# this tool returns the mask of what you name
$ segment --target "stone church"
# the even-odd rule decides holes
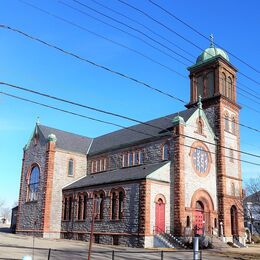
[[[190,75],[190,101],[184,110],[124,129],[93,138],[86,137],[51,128],[37,123],[30,139],[24,150],[21,176],[17,228],[18,233],[29,234],[33,233],[46,238],[63,238],[89,240],[92,220],[94,217],[94,242],[99,243],[140,247],[151,247],[155,245],[158,234],[167,234],[180,239],[196,235],[217,236],[225,242],[231,241],[235,238],[243,242],[244,233],[240,202],[242,191],[242,182],[240,156],[239,112],[240,108],[236,101],[236,69],[230,62],[227,53],[211,44],[197,59],[195,64],[188,68]]]

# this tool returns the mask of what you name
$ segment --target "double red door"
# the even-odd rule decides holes
[[[195,210],[194,215],[194,222],[193,224],[194,228],[194,232],[195,230],[196,234],[201,234],[199,235],[203,234],[203,219],[204,221],[203,215],[203,211],[199,210]]]

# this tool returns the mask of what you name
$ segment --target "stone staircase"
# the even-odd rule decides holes
[[[224,250],[228,248],[230,248],[230,246],[228,244],[221,240],[222,239],[216,236],[212,236],[211,241],[214,249]]]
[[[187,248],[183,242],[181,240],[174,236],[169,232],[167,232],[160,230],[160,232],[156,232],[154,235],[154,238],[157,239],[163,243],[165,247],[172,248],[177,248],[181,249],[185,248],[185,249]],[[158,231],[158,228],[157,229]]]

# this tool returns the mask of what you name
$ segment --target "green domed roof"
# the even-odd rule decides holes
[[[215,47],[213,41],[213,35],[211,35],[210,38],[211,38],[211,42],[210,47],[203,51],[198,57],[196,61],[196,64],[202,63],[216,56],[221,56],[228,61],[229,61],[229,58],[227,54],[224,50]]]

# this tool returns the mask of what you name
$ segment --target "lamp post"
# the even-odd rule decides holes
[[[99,206],[101,202],[102,198],[97,198],[93,197],[93,203],[92,218],[91,227],[90,238],[89,245],[88,256],[88,260],[92,259],[91,258],[91,254],[92,244],[94,229],[94,223],[96,215],[96,208],[99,208]]]

